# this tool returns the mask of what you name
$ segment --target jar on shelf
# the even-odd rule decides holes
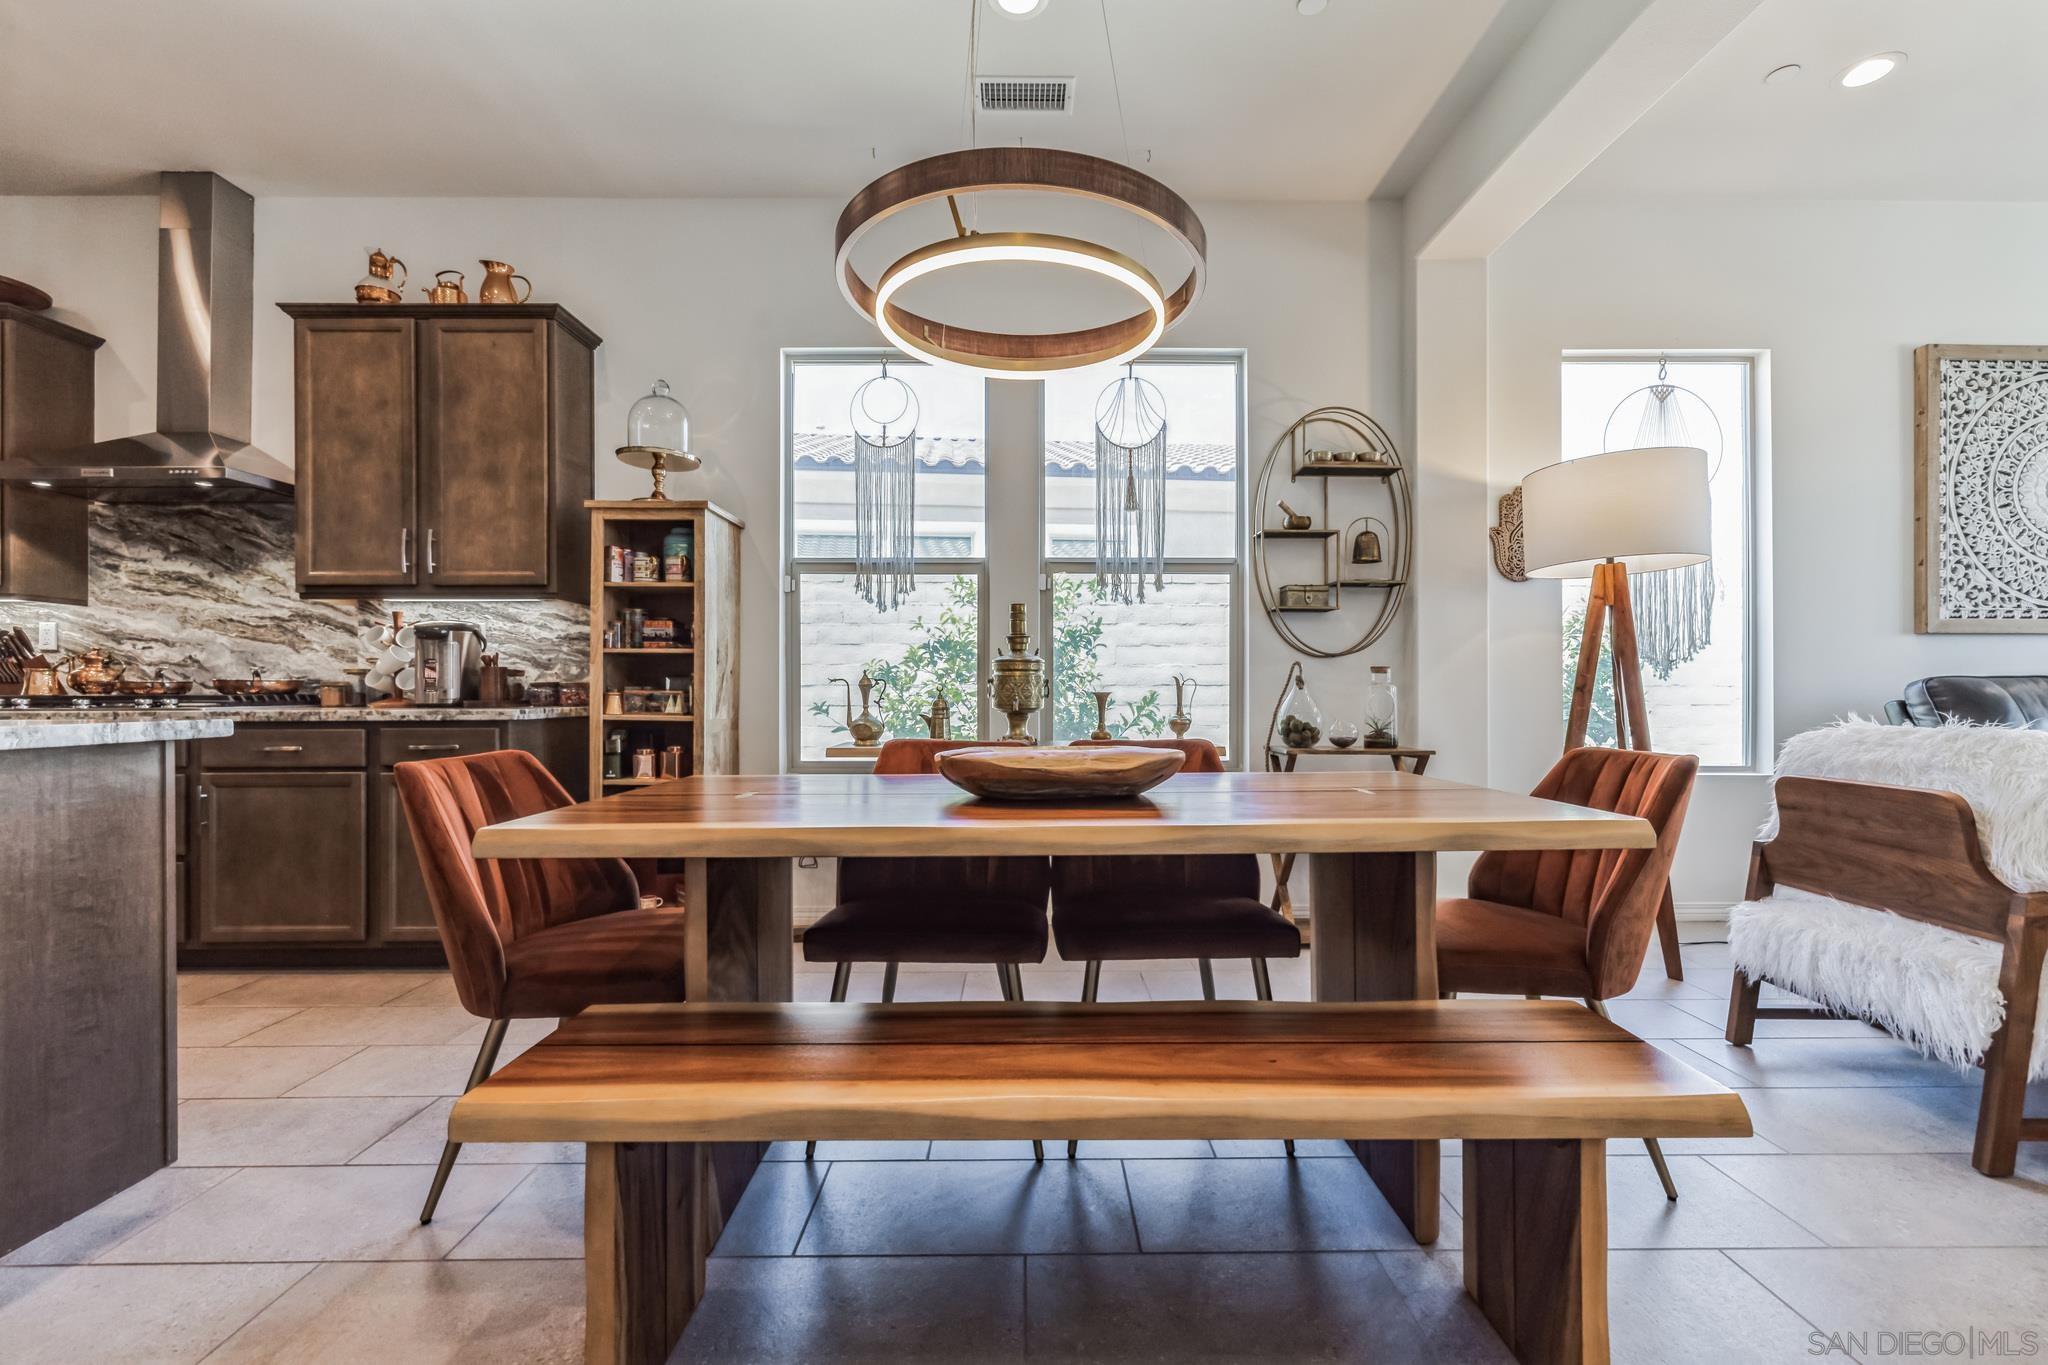
[[[693,528],[687,525],[678,525],[670,528],[662,543],[662,581],[673,583],[687,582],[691,574],[691,561],[693,557]]]
[[[1391,678],[1389,665],[1372,665],[1362,708],[1362,720],[1366,730],[1365,743],[1368,747],[1391,748],[1397,746],[1398,690]]]

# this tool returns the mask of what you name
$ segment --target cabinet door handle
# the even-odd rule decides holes
[[[460,750],[462,746],[457,743],[425,744],[414,743],[406,746],[408,752],[422,753],[431,752],[455,752]]]
[[[197,799],[199,803],[197,824],[204,829],[208,824],[208,802],[211,794],[209,788],[202,786],[197,790]]]
[[[437,533],[435,529],[430,527],[427,532],[426,539],[426,571],[431,576],[437,572],[436,554],[437,540]]]
[[[272,753],[296,753],[304,751],[304,746],[297,744],[275,744],[262,746],[261,752]]]
[[[412,572],[411,557],[411,527],[402,527],[401,532],[401,573],[408,575]]]

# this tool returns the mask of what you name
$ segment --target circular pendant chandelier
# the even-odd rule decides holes
[[[1130,360],[1144,353],[1199,298],[1206,274],[1206,233],[1190,205],[1164,184],[1119,162],[1065,150],[1022,147],[976,147],[911,162],[874,180],[851,199],[840,215],[835,234],[835,271],[842,292],[855,309],[873,321],[892,344],[912,355],[998,377],[1041,374]],[[999,332],[957,326],[912,312],[894,299],[910,283],[941,272],[1006,261],[1051,264],[1092,273],[1129,289],[1141,310],[1104,325],[1056,333]],[[1145,267],[1123,253],[1087,240],[1036,232],[970,232],[961,221],[956,196],[979,191],[1037,191],[1074,196],[1110,205],[1162,230],[1182,247],[1190,261],[1187,275],[1170,294]],[[892,264],[870,286],[851,261],[854,250],[870,228],[903,210],[942,198],[952,206],[956,235],[912,251]]]

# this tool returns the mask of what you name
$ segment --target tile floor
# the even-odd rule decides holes
[[[0,1357],[8,1361],[555,1362],[580,1358],[580,1148],[505,1146],[467,1148],[431,1228],[415,1221],[446,1119],[482,1033],[438,975],[370,972],[315,975],[189,975],[181,981],[181,1162],[0,1261]],[[793,1144],[774,1149],[717,1250],[706,1299],[677,1350],[677,1361],[1487,1361],[1506,1357],[1460,1291],[1458,1153],[1447,1146],[1443,1244],[1419,1250],[1337,1144],[1305,1141],[1292,1164],[1274,1143],[1083,1143],[1079,1162],[1032,1166],[1025,1143],[825,1143],[810,1165]],[[1689,944],[1684,984],[1649,971],[1616,1020],[1745,1094],[1756,1138],[1668,1143],[1682,1199],[1667,1205],[1640,1150],[1616,1143],[1611,1165],[1612,1321],[1617,1362],[1771,1362],[1896,1356],[1907,1331],[1978,1331],[1977,1357],[2048,1331],[2048,1152],[2023,1155],[2020,1176],[1994,1183],[1968,1167],[1977,1085],[1854,1023],[1765,1022],[1749,1052],[1719,1042],[1729,974],[1724,947]],[[1186,963],[1105,970],[1105,999],[1189,998],[1199,987]],[[902,999],[1000,998],[993,972],[905,971]],[[1027,994],[1076,996],[1080,969],[1055,962],[1026,971]],[[1274,970],[1278,994],[1306,997],[1306,960]],[[1222,992],[1249,998],[1249,970],[1220,965]],[[798,998],[824,999],[829,974],[803,970]],[[876,997],[879,972],[857,974],[855,996]],[[515,1025],[507,1055],[546,1030]]]

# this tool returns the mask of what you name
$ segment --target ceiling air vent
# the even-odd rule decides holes
[[[980,112],[1061,114],[1070,112],[1074,78],[1064,77],[976,76]]]

